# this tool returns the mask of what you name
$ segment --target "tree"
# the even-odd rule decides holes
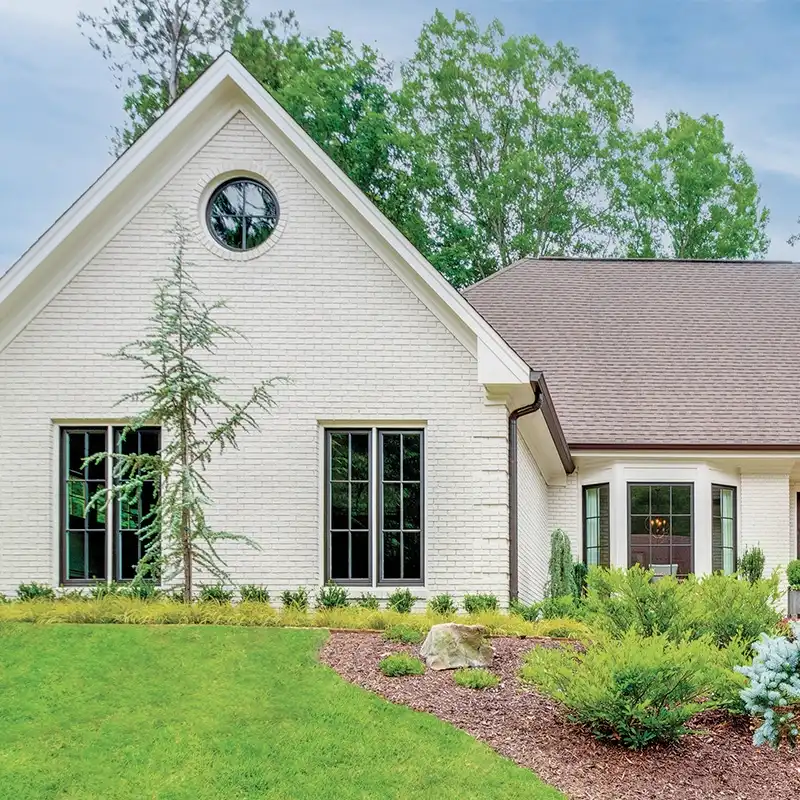
[[[695,118],[680,112],[669,112],[664,126],[657,124],[641,132],[628,134],[625,152],[619,163],[619,185],[615,192],[615,207],[620,216],[621,247],[628,257],[700,259],[751,258],[764,256],[769,245],[766,228],[770,213],[762,205],[752,169],[742,154],[734,152],[732,144],[725,137],[724,125],[717,116],[705,115]]]
[[[219,342],[239,337],[235,330],[214,320],[217,312],[226,307],[224,301],[206,302],[190,275],[186,255],[187,231],[180,218],[176,218],[174,252],[168,277],[158,280],[153,309],[146,337],[121,348],[113,357],[136,363],[143,369],[145,387],[123,397],[121,401],[143,406],[124,430],[122,438],[148,424],[162,428],[162,450],[157,456],[116,453],[98,454],[94,459],[112,458],[115,480],[105,502],[120,501],[122,508],[135,504],[146,481],[158,487],[155,508],[142,522],[140,534],[144,542],[144,555],[137,569],[136,580],[159,576],[168,582],[180,574],[184,600],[191,603],[195,566],[224,581],[227,577],[216,547],[221,540],[236,540],[252,544],[246,537],[211,527],[206,518],[210,487],[205,473],[215,454],[236,446],[240,432],[258,430],[257,411],[269,412],[276,404],[269,391],[285,378],[266,379],[254,386],[243,403],[224,399],[219,388],[227,380],[210,372],[202,363],[203,357],[216,354]]]
[[[545,588],[545,597],[552,599],[576,595],[575,574],[570,541],[566,533],[562,529],[557,529],[552,532],[551,539],[551,551],[548,568],[549,579]]]
[[[116,0],[96,18],[81,11],[78,15],[79,25],[87,36],[93,48],[103,55],[120,85],[126,84],[133,90],[126,98],[126,110],[131,116],[132,126],[116,133],[115,144],[117,152],[129,145],[164,109],[175,100],[194,73],[208,61],[207,54],[214,49],[221,50],[228,46],[245,18],[247,0]]]
[[[428,164],[437,181],[433,189],[426,188],[425,213],[439,266],[456,285],[466,285],[522,257],[555,254],[593,254],[604,251],[614,233],[608,195],[613,159],[619,145],[622,127],[632,114],[630,89],[609,72],[602,72],[581,63],[575,50],[559,43],[550,48],[534,35],[508,36],[497,19],[483,31],[471,15],[457,11],[452,21],[439,11],[423,28],[413,58],[403,67],[401,96],[403,126],[411,139],[414,157]]]

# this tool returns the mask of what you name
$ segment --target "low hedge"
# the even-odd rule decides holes
[[[360,630],[384,630],[398,626],[426,633],[433,625],[448,621],[483,625],[490,635],[583,639],[592,638],[588,627],[574,620],[549,620],[537,623],[497,611],[468,615],[421,613],[410,613],[355,607],[309,610],[304,611],[293,608],[277,609],[263,602],[242,602],[236,605],[205,602],[189,604],[167,600],[146,600],[112,595],[96,599],[33,600],[0,605],[0,622],[115,624],[204,624],[271,627],[312,627]]]

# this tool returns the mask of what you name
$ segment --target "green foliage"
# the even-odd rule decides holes
[[[387,599],[387,604],[388,608],[403,614],[411,613],[415,600],[414,596],[408,588],[403,589],[397,589],[390,594]]]
[[[582,562],[575,562],[573,567],[574,573],[574,580],[575,596],[576,600],[580,600],[586,591],[586,584],[588,573],[588,566]]]
[[[496,596],[492,594],[465,594],[463,601],[464,609],[467,614],[478,614],[489,611],[496,611],[498,608],[498,600]]]
[[[581,641],[590,641],[594,638],[594,634],[587,624],[578,620],[567,618],[552,618],[542,620],[537,623],[534,629],[534,635],[538,637],[549,638],[549,637],[570,639]]]
[[[200,587],[198,598],[199,602],[208,603],[227,604],[231,603],[234,595],[234,591],[226,589],[222,584],[210,585]]]
[[[212,374],[202,363],[218,355],[219,341],[238,339],[239,333],[216,319],[226,306],[222,300],[206,303],[190,274],[186,254],[190,233],[178,216],[173,229],[174,250],[167,276],[156,281],[157,287],[148,328],[143,338],[121,348],[113,358],[133,363],[143,371],[143,388],[124,396],[121,401],[141,408],[123,432],[123,438],[148,424],[162,429],[162,449],[158,455],[127,454],[123,452],[101,453],[88,460],[100,463],[111,458],[115,477],[109,496],[97,495],[91,504],[104,506],[115,501],[136,505],[146,482],[160,487],[152,510],[142,521],[140,536],[145,545],[145,553],[137,568],[137,581],[161,577],[168,582],[180,574],[185,601],[191,602],[195,566],[225,583],[228,577],[217,551],[219,542],[229,540],[255,545],[245,537],[209,526],[205,512],[210,503],[207,470],[215,454],[236,446],[239,433],[258,430],[257,411],[268,412],[276,404],[268,390],[283,379],[262,380],[243,402],[226,400],[219,391],[226,378]]]
[[[309,595],[308,590],[304,587],[300,587],[294,591],[290,590],[284,590],[281,594],[281,601],[284,609],[302,612],[307,612],[309,605]]]
[[[360,597],[355,600],[355,605],[360,608],[371,610],[378,610],[380,606],[377,598],[373,595],[369,593],[363,593]]]
[[[97,582],[89,588],[89,596],[93,599],[100,599],[107,596],[120,595],[125,585],[118,584],[113,582]]]
[[[316,603],[317,608],[322,609],[343,608],[349,606],[349,595],[346,589],[330,582],[329,584],[321,588],[317,594]]]
[[[792,589],[800,589],[800,559],[796,559],[789,562],[786,572],[789,584]]]
[[[239,590],[242,602],[261,603],[268,604],[270,601],[270,595],[268,591],[265,587],[254,585],[242,585]]]
[[[777,748],[784,742],[793,747],[800,743],[800,725],[797,720],[800,709],[800,624],[794,623],[792,627],[793,640],[783,636],[770,637],[764,634],[754,646],[755,656],[751,665],[739,667],[738,671],[750,682],[741,693],[747,712],[761,719],[762,723],[754,733],[753,742],[757,746],[767,743]]]
[[[699,579],[692,577],[682,582],[669,575],[653,581],[653,573],[636,565],[629,570],[593,568],[589,570],[586,595],[583,605],[586,621],[619,637],[631,628],[644,637],[661,633],[676,641],[686,638],[710,637],[721,648],[737,638],[751,643],[763,632],[774,631],[780,617],[775,608],[779,595],[777,574],[768,579],[751,583],[718,573]]]
[[[466,668],[456,670],[453,674],[453,679],[456,684],[462,687],[476,690],[480,690],[495,687],[500,683],[500,679],[493,673],[487,669],[477,668],[472,669]]]
[[[586,725],[596,737],[636,749],[658,742],[675,742],[686,730],[686,722],[696,713],[709,704],[707,700],[718,677],[718,651],[708,641],[674,642],[661,635],[643,637],[631,630],[618,639],[609,638],[582,651],[557,648],[536,648],[528,654],[522,672],[523,679],[536,685],[539,690],[561,702],[570,710],[570,719]]]
[[[457,10],[451,19],[438,10],[421,31],[414,56],[402,67],[401,122],[407,132],[413,157],[430,179],[424,196],[432,237],[438,245],[432,261],[457,287],[471,283],[524,256],[600,252],[611,236],[608,188],[622,126],[633,117],[630,90],[609,71],[600,71],[580,62],[578,52],[560,42],[550,47],[534,35],[508,35],[497,19],[483,29],[472,15]]]
[[[572,596],[561,596],[554,598],[547,598],[527,606],[519,601],[514,601],[511,605],[511,613],[517,614],[524,619],[533,622],[541,620],[564,619],[583,619],[585,611],[582,601]]]
[[[765,566],[765,557],[763,551],[759,546],[752,548],[746,548],[744,553],[739,561],[738,569],[742,576],[750,583],[754,583],[762,579]]]
[[[0,717],[1,795],[4,800],[278,800],[400,800],[427,797],[434,786],[436,799],[564,800],[563,795],[541,783],[530,769],[522,768],[432,715],[417,713],[344,682],[333,670],[319,667],[317,655],[327,636],[323,631],[173,626],[169,627],[32,625],[8,624],[0,631]],[[235,608],[195,604],[195,609],[209,615],[236,612]],[[266,605],[253,604],[247,613],[267,613]],[[331,754],[325,769],[321,768],[321,754]]]
[[[46,600],[55,600],[56,596],[53,588],[47,585],[32,582],[27,584],[20,584],[17,590],[17,598],[21,601]]]
[[[644,131],[626,133],[618,171],[619,182],[613,194],[615,211],[621,223],[621,244],[627,256],[645,258],[712,259],[743,259],[764,257],[769,244],[766,228],[770,215],[762,205],[753,171],[743,155],[734,152],[732,144],[726,139],[723,123],[718,117],[707,114],[694,118],[682,112],[668,112],[664,126],[658,123]]]
[[[453,614],[457,611],[457,607],[451,595],[446,593],[435,596],[428,601],[428,610],[436,614],[444,615]]]
[[[383,637],[386,641],[390,641],[408,644],[416,644],[422,641],[424,636],[420,630],[403,625],[392,625],[384,631]]]
[[[425,668],[423,662],[416,658],[404,653],[397,653],[384,657],[379,663],[379,667],[382,673],[389,677],[396,677],[410,675],[420,675],[424,674]]]
[[[578,595],[575,583],[575,573],[570,541],[565,532],[560,529],[555,529],[551,536],[551,550],[548,568],[549,579],[545,589],[546,598],[572,597]]]

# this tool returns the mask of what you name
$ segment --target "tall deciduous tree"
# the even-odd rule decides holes
[[[186,254],[187,231],[180,218],[176,218],[174,252],[168,276],[158,281],[150,324],[144,337],[120,349],[113,357],[138,364],[143,370],[143,388],[126,395],[120,402],[140,405],[140,411],[125,429],[123,437],[147,425],[162,428],[162,448],[159,456],[113,453],[94,456],[99,461],[107,457],[113,460],[115,479],[107,501],[118,500],[125,506],[138,507],[138,496],[146,482],[158,486],[156,504],[139,531],[144,543],[144,555],[137,569],[137,580],[158,575],[168,582],[180,575],[184,599],[191,602],[195,567],[224,581],[227,577],[216,547],[221,540],[237,540],[252,544],[246,537],[211,527],[206,517],[210,486],[205,473],[215,454],[236,446],[239,433],[258,429],[257,412],[268,412],[276,405],[270,390],[284,378],[264,379],[254,386],[245,400],[238,402],[223,398],[220,387],[227,381],[202,363],[217,352],[219,342],[240,337],[236,330],[217,321],[218,312],[226,306],[223,301],[206,302],[190,274]]]
[[[735,152],[731,143],[726,139],[723,123],[718,117],[707,115],[697,118],[678,112],[669,112],[665,125],[657,124],[646,130],[628,135],[626,148],[619,165],[619,186],[615,193],[615,207],[620,219],[621,247],[625,255],[632,257],[711,259],[764,257],[769,245],[766,228],[770,213],[762,205],[753,172],[743,154]]]
[[[228,47],[245,18],[247,0],[116,0],[97,17],[79,12],[79,25],[86,34],[91,44],[108,62],[118,82],[130,86],[133,96],[126,97],[126,109],[132,116],[132,127],[117,132],[116,147],[120,151],[157,117],[159,110],[155,103],[137,105],[135,95],[143,91],[146,99],[160,98],[163,108],[173,102],[179,95],[184,77],[190,74],[198,56],[202,64],[207,53]]]
[[[590,254],[599,252],[610,243],[613,230],[607,189],[622,127],[631,116],[631,91],[610,72],[601,72],[580,62],[576,51],[560,43],[550,48],[535,36],[506,36],[499,20],[482,30],[471,15],[457,11],[451,20],[439,11],[422,29],[415,55],[403,68],[402,99],[405,125],[413,143],[415,157],[430,164],[439,181],[435,189],[427,192],[427,217],[436,247],[435,261],[454,283],[461,286],[483,277],[521,257],[554,254]]]

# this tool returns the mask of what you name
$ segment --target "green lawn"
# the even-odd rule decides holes
[[[237,798],[333,800],[435,797],[439,800],[513,798],[552,800],[562,795],[460,731],[432,717],[392,705],[346,683],[316,660],[316,652],[326,635],[323,631],[211,627],[66,625],[39,626],[0,624],[0,796],[16,800],[81,799],[233,800]]]

